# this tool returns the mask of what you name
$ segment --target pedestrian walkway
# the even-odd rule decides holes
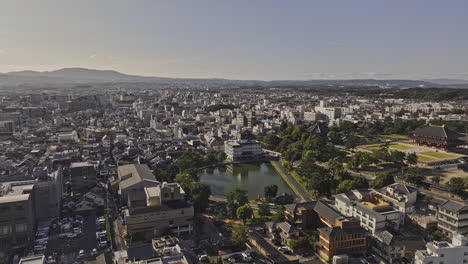
[[[271,161],[272,166],[273,166],[278,173],[279,173],[289,186],[295,193],[298,196],[304,201],[311,201],[313,200],[302,185],[296,181],[296,179],[277,161]]]

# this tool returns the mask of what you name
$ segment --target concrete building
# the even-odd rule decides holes
[[[21,258],[18,264],[43,264],[47,263],[44,255],[40,255],[36,256],[32,256],[26,257]]]
[[[156,180],[154,175],[147,165],[143,164],[131,164],[127,165],[119,166],[117,170],[118,175],[118,179],[111,184],[116,188],[124,201],[127,201],[128,195],[129,192],[140,191],[144,190],[145,187],[157,187],[160,183]]]
[[[441,204],[437,207],[436,218],[437,218],[438,226],[447,236],[452,237],[453,233],[458,233],[462,235],[468,235],[468,204],[452,200],[447,200]]]
[[[385,260],[385,263],[391,263],[389,264],[400,263],[410,263],[416,251],[424,248],[425,243],[423,237],[418,234],[413,233],[409,230],[404,232],[393,234],[386,230],[378,233],[373,237],[369,241],[369,247],[372,251],[376,255]]]
[[[70,164],[70,176],[69,181],[71,184],[71,190],[74,192],[87,192],[96,185],[97,181],[97,172],[94,164],[87,162],[75,162]]]
[[[321,257],[327,261],[331,260],[333,256],[342,254],[353,255],[362,255],[367,251],[366,240],[367,232],[361,227],[359,221],[353,218],[340,217],[342,218],[336,220],[335,226],[329,227],[325,227],[317,229],[319,233],[319,247],[318,252]]]
[[[224,146],[224,150],[230,160],[235,161],[254,159],[260,157],[262,154],[262,150],[261,143],[256,140],[229,140],[231,141],[226,141]]]
[[[320,105],[315,107],[315,111],[324,115],[326,121],[331,121],[337,119],[341,117],[341,108],[339,107],[331,107],[328,102],[322,100],[321,102],[320,100]]]
[[[13,121],[0,121],[0,135],[12,135],[15,131],[15,125]]]
[[[364,189],[366,190],[354,190],[350,192],[336,195],[335,200],[335,206],[341,214],[359,219],[362,227],[370,232],[374,235],[379,231],[382,231],[388,229],[399,230],[400,226],[403,221],[403,213],[393,208],[390,204],[381,199],[370,190]]]
[[[381,199],[388,202],[392,204],[395,208],[404,213],[410,213],[414,211],[414,207],[417,200],[417,189],[400,183],[394,183],[383,188],[376,190]]]
[[[414,264],[437,264],[468,263],[468,243],[467,238],[459,234],[455,234],[451,243],[444,241],[435,241],[427,243],[425,250],[419,250],[415,253],[414,260]]]
[[[54,218],[59,216],[63,194],[63,171],[61,165],[57,170],[50,174],[44,177],[39,178],[37,182],[35,182],[33,189],[34,204],[35,210],[35,216],[37,220]]]
[[[133,191],[128,193],[128,208],[123,211],[125,226],[125,233],[132,241],[139,240],[146,240],[151,239],[170,229],[173,233],[191,232],[193,228],[193,222],[194,210],[193,206],[184,199],[185,194],[182,188],[176,183],[163,183],[155,187],[145,187],[139,191]]]
[[[0,183],[0,252],[8,253],[10,250],[26,248],[29,244],[34,228],[35,220],[32,190],[33,192],[34,181],[24,181],[22,182],[8,182]]]

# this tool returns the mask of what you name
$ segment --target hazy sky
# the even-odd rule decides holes
[[[0,0],[0,72],[23,70],[52,70],[64,67],[83,67],[101,69],[111,69],[131,74],[174,77],[214,77],[238,79],[316,79],[339,78],[437,78],[444,77],[468,79],[468,0],[345,0],[341,1],[325,0],[187,0],[183,1],[131,0]]]

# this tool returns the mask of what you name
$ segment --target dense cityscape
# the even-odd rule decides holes
[[[74,0],[0,0],[0,264],[468,264],[468,0],[394,0],[390,1],[270,0]]]
[[[18,92],[5,85],[0,106],[0,201],[0,263],[156,263],[440,263],[463,263],[467,260],[468,206],[466,202],[468,137],[468,103],[465,90],[452,88],[418,88],[355,86],[280,85],[276,86],[207,88],[141,84],[92,83],[62,88],[57,84],[39,91],[28,86],[15,87]],[[411,94],[412,89],[421,98],[401,97],[401,93]]]

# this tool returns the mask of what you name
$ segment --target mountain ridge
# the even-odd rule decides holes
[[[333,85],[358,85],[369,86],[373,85],[378,86],[400,86],[404,87],[448,85],[468,85],[468,81],[449,79],[406,80],[404,79],[399,80],[371,79],[345,79],[341,80],[337,79],[323,80],[274,80],[270,81],[252,80],[233,80],[218,78],[202,78],[198,79],[192,78],[177,78],[129,75],[113,70],[100,70],[77,67],[71,67],[50,71],[35,71],[29,70],[0,73],[0,85],[15,85],[24,84],[47,83],[57,84],[64,83],[81,83],[104,82],[153,82],[177,80],[208,81],[215,81],[253,85],[258,84],[291,85],[312,85],[316,84]],[[447,80],[447,84],[443,84],[443,80]]]

